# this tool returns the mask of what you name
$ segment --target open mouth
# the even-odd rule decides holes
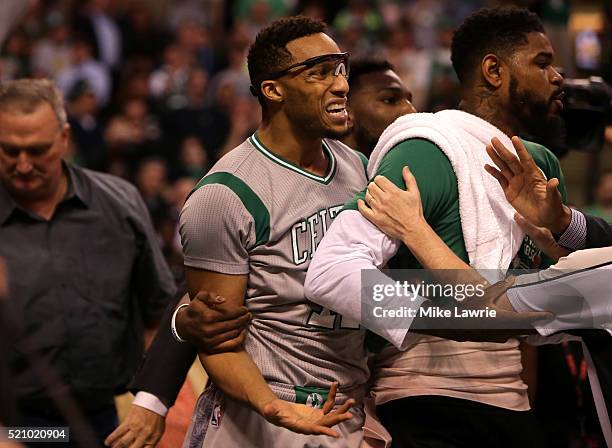
[[[335,121],[340,122],[344,122],[347,120],[348,116],[345,105],[341,104],[331,104],[326,107],[325,111],[330,115],[330,117]]]

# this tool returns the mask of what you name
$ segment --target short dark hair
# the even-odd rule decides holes
[[[292,62],[292,56],[286,48],[287,44],[294,40],[314,34],[325,32],[327,26],[324,22],[303,16],[294,16],[276,20],[258,33],[254,42],[250,47],[247,59],[249,75],[252,86],[261,103],[260,86],[261,82],[265,80],[267,75],[282,70]]]
[[[545,33],[544,28],[537,15],[525,9],[519,8],[494,8],[492,9],[482,9],[470,15],[454,33],[451,49],[451,58],[454,70],[462,84],[471,81],[471,78],[485,55],[491,53],[501,55],[505,55],[519,47],[528,44],[527,34],[534,32]]]
[[[348,80],[349,86],[349,95],[350,93],[350,89],[354,88],[358,83],[361,76],[371,73],[378,72],[382,72],[388,70],[395,70],[394,66],[389,61],[380,59],[370,58],[361,58],[359,59],[351,60],[350,65],[350,75]]]

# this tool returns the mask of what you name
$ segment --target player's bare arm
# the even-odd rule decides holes
[[[347,410],[355,403],[349,399],[334,411],[336,385],[330,390],[329,397],[323,409],[316,409],[303,405],[280,400],[269,387],[251,357],[240,347],[233,351],[213,354],[200,352],[199,357],[211,380],[225,393],[235,399],[246,403],[272,423],[302,434],[320,434],[335,437],[340,435],[330,427],[353,417]],[[244,306],[248,275],[230,275],[190,268],[186,268],[187,289],[191,297],[196,297],[200,291],[210,291],[225,298],[229,305]]]
[[[182,299],[179,305],[188,304],[179,309],[176,316],[176,327],[178,335],[194,345],[199,351],[211,354],[232,351],[241,347],[246,336],[246,332],[251,316],[246,307],[237,305],[219,294],[206,291],[199,291],[191,301],[187,293]]]

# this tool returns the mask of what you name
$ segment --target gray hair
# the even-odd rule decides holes
[[[52,81],[45,79],[19,79],[17,80],[2,82],[0,85],[0,110],[7,108],[7,107],[16,108],[21,112],[27,114],[32,113],[41,105],[45,103],[50,105],[54,112],[61,129],[67,122],[67,118],[62,94]]]

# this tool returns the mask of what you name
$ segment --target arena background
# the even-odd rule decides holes
[[[511,4],[529,7],[541,16],[567,79],[600,76],[612,81],[612,3],[608,0],[532,0],[499,2],[480,0],[347,0],[341,1],[303,0],[29,0],[29,9],[18,28],[8,35],[0,56],[0,80],[28,77],[47,77],[55,80],[66,96],[72,133],[71,160],[83,166],[112,173],[132,181],[143,195],[153,220],[165,255],[178,281],[182,270],[182,256],[177,234],[177,215],[188,192],[218,158],[249,136],[259,124],[259,105],[250,94],[246,63],[247,48],[258,31],[277,17],[299,13],[325,19],[341,48],[355,57],[374,54],[391,61],[414,95],[414,103],[419,111],[433,111],[457,106],[457,82],[450,63],[450,45],[453,29],[471,12],[483,6]],[[583,148],[573,148],[562,159],[571,203],[612,220],[612,170],[598,183],[599,174],[612,169],[612,125],[605,128],[605,143],[586,153]],[[160,446],[178,446],[186,428],[197,393],[202,389],[205,379],[199,363],[192,370],[176,406],[170,411],[166,433]],[[131,397],[118,398],[120,409],[125,409]]]

